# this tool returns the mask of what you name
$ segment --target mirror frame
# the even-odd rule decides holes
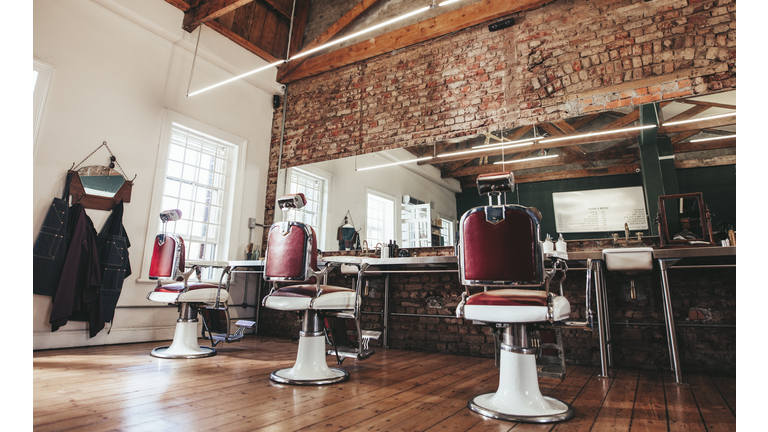
[[[77,171],[69,171],[72,176],[69,193],[72,198],[72,203],[81,203],[87,209],[103,210],[108,211],[113,209],[121,200],[125,203],[130,203],[133,182],[125,179],[123,184],[113,197],[106,197],[87,194]]]
[[[703,195],[702,192],[688,193],[658,196],[658,205],[657,222],[659,230],[660,247],[671,246],[697,246],[689,244],[689,240],[675,240],[669,237],[668,226],[666,215],[665,200],[672,199],[693,198],[697,198],[700,215],[701,215],[702,238],[696,240],[708,242],[707,246],[715,244],[712,233],[711,220],[711,216],[703,200]]]

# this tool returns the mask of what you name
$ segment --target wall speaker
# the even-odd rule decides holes
[[[280,96],[278,95],[273,95],[273,108],[276,109],[280,106]]]
[[[488,27],[490,32],[492,32],[504,29],[510,27],[514,24],[514,22],[513,18],[509,18],[502,21],[497,22],[492,24]]]

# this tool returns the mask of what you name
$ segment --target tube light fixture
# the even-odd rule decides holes
[[[538,140],[543,139],[543,137],[536,138],[527,138],[514,141],[502,141],[497,143],[489,144],[484,144],[471,147],[474,149],[482,148],[485,149],[490,149],[494,147],[503,146],[513,144],[521,145],[525,144],[526,145],[535,143]]]
[[[607,131],[593,132],[582,134],[563,136],[554,138],[549,138],[538,141],[538,143],[542,144],[547,143],[581,138],[590,137],[613,134],[618,133],[628,132],[650,128],[656,127],[656,125],[644,125],[646,126],[641,126],[626,128],[611,130]]]
[[[720,136],[712,137],[699,139],[688,141],[692,143],[699,142],[715,140],[731,138],[735,138],[737,134],[732,134],[734,135]]]
[[[470,150],[461,151],[437,155],[437,157],[445,157],[482,152],[486,152],[490,150],[504,149],[523,146],[531,145],[535,142],[533,141],[523,143],[510,145],[503,145],[499,147],[491,148],[485,147],[487,148],[482,148]]]
[[[687,120],[665,123],[661,126],[670,126],[689,123],[709,120],[731,116],[735,116],[737,112],[733,111],[735,112],[730,113],[712,116],[707,117],[697,118]]]
[[[520,162],[525,162],[543,159],[558,157],[560,155],[548,155],[544,156],[529,158],[515,160],[509,161],[502,161],[494,162],[494,164],[508,164]]]
[[[430,157],[426,157],[409,160],[396,162],[385,164],[374,166],[362,168],[356,168],[356,171],[361,171],[379,168],[398,165],[414,162],[429,160],[433,158],[432,156],[428,156]]]
[[[197,91],[187,95],[187,97],[193,96],[228,83],[238,80],[269,68],[277,66],[285,62],[285,60],[280,60],[280,61],[261,67],[246,73],[242,74],[221,82],[208,87]]]
[[[290,60],[293,60],[323,49],[350,39],[377,29],[404,19],[426,11],[431,9],[427,6],[399,16],[392,19],[373,26],[347,36],[340,38],[328,43],[300,53],[290,58]]]

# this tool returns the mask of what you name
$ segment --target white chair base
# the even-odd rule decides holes
[[[179,359],[186,359],[208,357],[216,355],[216,350],[210,347],[198,346],[197,339],[198,322],[196,320],[192,322],[177,322],[173,340],[171,345],[156,348],[150,353],[152,357]]]
[[[300,336],[299,341],[297,359],[293,367],[279,370],[272,373],[270,379],[278,383],[298,385],[321,385],[342,382],[349,379],[349,374],[343,369],[333,369],[328,367],[326,360],[325,337],[321,335],[319,336]]]
[[[553,398],[542,396],[539,387],[535,359],[535,355],[514,353],[502,350],[500,358],[500,369],[499,386],[497,392],[479,395],[469,401],[468,406],[472,411],[490,418],[517,422],[544,423],[563,421],[574,418],[575,412],[569,404]]]

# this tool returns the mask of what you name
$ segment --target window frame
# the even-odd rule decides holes
[[[331,180],[333,176],[331,173],[312,167],[301,166],[299,167],[292,167],[285,170],[285,176],[283,180],[283,195],[290,194],[291,178],[295,170],[298,171],[303,175],[316,178],[322,181],[320,189],[322,196],[319,202],[320,206],[319,215],[319,225],[316,231],[318,246],[321,250],[328,250],[325,244],[326,239],[328,208]],[[280,210],[278,205],[275,209]],[[274,222],[278,222],[277,217]],[[282,220],[282,213],[281,216],[279,220]],[[287,212],[290,215],[292,211]]]
[[[170,110],[165,109],[163,113],[163,118],[156,162],[151,202],[149,210],[144,256],[142,264],[141,281],[149,281],[148,276],[154,242],[156,236],[162,225],[158,214],[165,209],[161,209],[173,122],[201,134],[209,136],[217,140],[224,141],[232,145],[231,151],[232,155],[228,160],[228,168],[227,181],[232,183],[227,186],[223,203],[221,231],[217,251],[217,261],[226,261],[237,256],[237,240],[240,236],[241,226],[242,200],[245,178],[245,170],[247,155],[247,139],[238,136]],[[190,240],[185,238],[185,243]]]
[[[46,102],[50,87],[54,70],[54,66],[33,58],[33,71],[39,72],[35,84],[33,94],[33,153],[36,148],[37,139],[40,131]]]
[[[369,205],[369,197],[372,195],[378,198],[388,200],[392,202],[392,214],[390,215],[392,223],[391,230],[391,234],[392,240],[397,240],[398,238],[397,228],[399,219],[397,213],[399,206],[397,205],[399,201],[396,197],[380,192],[370,188],[366,187],[365,204],[365,222],[364,226],[365,230],[365,239],[370,249],[376,248],[374,243],[368,239],[368,225],[369,217],[368,213]],[[382,245],[386,244],[387,239],[382,240]],[[386,230],[385,231],[384,235],[386,238]]]

